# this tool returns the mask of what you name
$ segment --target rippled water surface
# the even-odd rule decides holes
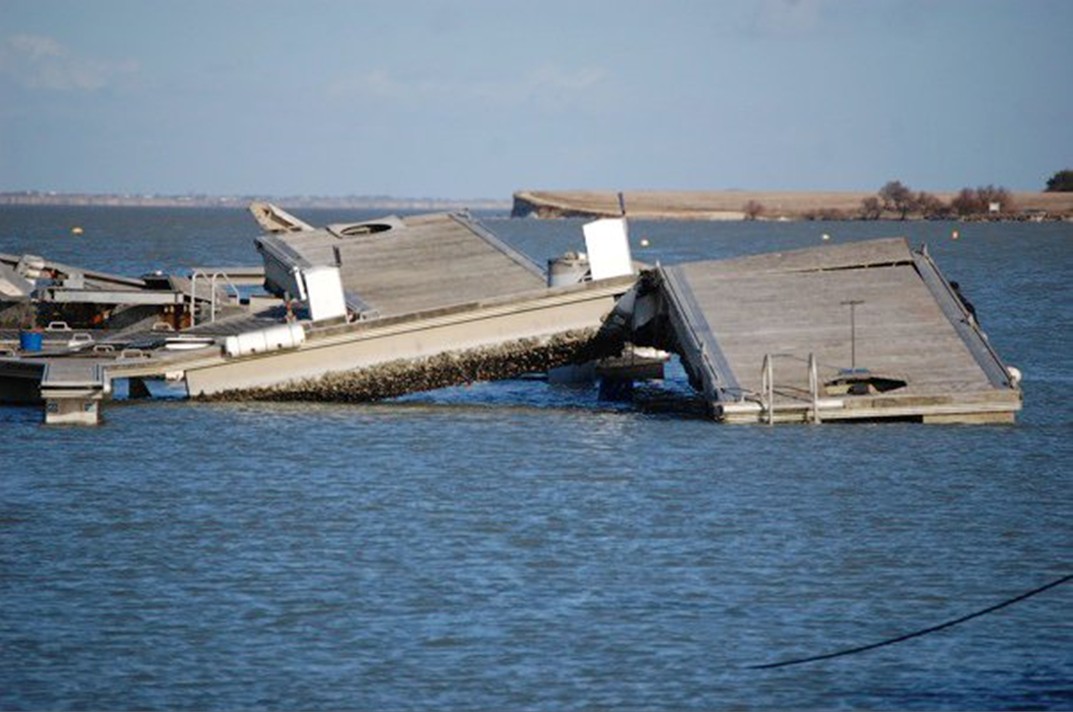
[[[963,225],[955,242],[949,224],[843,223],[636,223],[630,233],[651,243],[637,258],[673,262],[815,245],[823,232],[838,240],[897,234],[928,244],[943,271],[968,291],[998,352],[1025,372],[1025,410],[1014,426],[831,425],[817,426],[721,426],[682,412],[651,414],[629,403],[601,402],[595,389],[559,388],[534,380],[481,384],[362,406],[185,403],[109,404],[100,428],[45,428],[37,408],[0,408],[0,707],[7,709],[113,708],[118,709],[364,709],[1073,708],[1073,583],[949,629],[858,655],[767,671],[749,666],[872,643],[954,619],[1073,573],[1073,412],[1069,404],[1073,342],[1073,227],[1066,225]],[[253,222],[240,210],[0,210],[0,252],[37,252],[55,260],[126,273],[200,265],[255,263]],[[540,260],[580,245],[580,221],[512,221],[488,216],[486,226]],[[317,224],[351,217],[314,211],[300,216]],[[681,369],[672,368],[665,389],[685,391]]]

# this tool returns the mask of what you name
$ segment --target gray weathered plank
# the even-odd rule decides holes
[[[402,218],[400,227],[385,232],[341,237],[328,230],[288,233],[278,236],[311,264],[335,264],[337,255],[344,289],[353,293],[383,317],[522,293],[545,287],[546,281],[540,270],[466,220],[446,214]]]
[[[903,239],[872,241],[722,261],[698,262],[661,269],[679,295],[671,306],[693,340],[704,344],[704,356],[691,366],[711,373],[705,380],[713,401],[761,391],[761,372],[765,354],[776,354],[775,381],[789,393],[808,390],[808,355],[817,358],[821,382],[832,378],[852,367],[907,380],[907,387],[898,391],[901,396],[941,396],[983,392],[1009,385],[987,371],[979,353],[980,333],[954,321],[950,310],[922,278]],[[850,301],[855,302],[855,338],[851,338]],[[719,391],[718,382],[733,384],[737,392]],[[1005,367],[989,352],[1000,370]]]

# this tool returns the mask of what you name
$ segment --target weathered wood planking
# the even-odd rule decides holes
[[[383,232],[342,237],[328,230],[286,233],[279,237],[312,264],[335,264],[337,249],[344,289],[355,293],[382,316],[391,316],[526,292],[545,287],[547,279],[539,268],[467,220],[447,214],[403,218],[399,226]]]
[[[974,328],[958,320],[962,313],[952,294],[922,277],[904,240],[880,240],[713,262],[702,262],[660,268],[671,307],[671,318],[683,342],[696,344],[692,354],[683,355],[702,376],[709,400],[731,400],[762,392],[762,366],[766,354],[776,354],[775,381],[781,387],[808,392],[808,355],[815,355],[823,382],[852,367],[903,379],[909,384],[897,391],[897,396],[935,403],[934,397],[953,398],[997,390],[1005,391],[999,401],[1008,402],[1009,381],[995,374],[989,359],[1005,372],[993,351],[980,347],[987,342]],[[855,328],[851,328],[850,302],[855,302]]]
[[[820,272],[754,274],[708,281],[701,265],[687,265],[682,268],[708,323],[739,382],[746,388],[758,388],[760,369],[765,353],[793,354],[805,360],[812,352],[822,367],[833,373],[852,366],[850,307],[842,302],[860,300],[855,309],[856,367],[909,377],[911,389],[960,385],[987,387],[990,383],[911,266],[899,266],[881,269]]]
[[[746,274],[778,272],[794,272],[818,270],[831,270],[880,266],[902,263],[912,263],[914,257],[904,237],[876,239],[862,242],[830,244],[819,247],[745,256],[723,260],[702,262],[706,275],[739,277]]]

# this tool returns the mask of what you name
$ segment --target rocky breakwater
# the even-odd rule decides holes
[[[270,387],[230,391],[202,398],[206,400],[225,401],[257,400],[270,401],[344,402],[349,403],[374,401],[438,388],[511,378],[530,373],[537,373],[569,363],[580,363],[621,353],[623,343],[620,335],[610,329],[589,329],[564,332],[544,339],[523,339],[485,347],[456,352],[447,352],[423,359],[392,361],[361,369],[329,373],[315,378],[298,379]]]

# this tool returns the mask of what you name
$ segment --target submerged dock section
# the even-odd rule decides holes
[[[573,255],[568,274],[543,269],[464,214],[439,214],[398,217],[315,228],[271,205],[251,207],[266,233],[254,240],[264,266],[245,270],[200,267],[187,278],[151,274],[135,280],[80,271],[35,258],[0,255],[4,294],[18,315],[49,313],[83,320],[34,333],[0,334],[0,401],[45,403],[46,423],[97,423],[101,403],[121,393],[130,398],[147,397],[160,390],[195,398],[358,402],[464,383],[508,378],[617,356],[629,345],[631,375],[644,379],[633,360],[643,346],[676,353],[714,419],[729,422],[805,422],[906,419],[928,422],[1011,422],[1022,405],[1016,370],[1007,367],[925,250],[912,251],[904,239],[875,240],[733,259],[639,269],[630,257],[625,219],[609,218],[584,226],[587,256]],[[234,282],[263,280],[264,293],[241,295]]]
[[[436,214],[329,226],[323,229],[287,228],[258,238],[256,244],[265,261],[266,287],[288,303],[299,302],[301,311],[292,314],[302,328],[302,339],[270,348],[231,349],[224,358],[199,361],[184,368],[184,378],[193,397],[353,401],[371,400],[450,385],[515,376],[617,351],[618,346],[602,324],[618,298],[632,287],[634,275],[551,288],[542,269],[464,215]],[[211,327],[200,327],[199,334],[215,333]],[[229,327],[223,322],[215,332]]]
[[[647,308],[633,314],[634,327],[647,332],[652,343],[678,352],[694,386],[705,395],[715,417],[728,422],[764,422],[901,419],[931,422],[1011,422],[1022,404],[1015,371],[1006,367],[924,249],[914,253],[900,237],[734,259],[662,267],[645,276],[638,301]]]

